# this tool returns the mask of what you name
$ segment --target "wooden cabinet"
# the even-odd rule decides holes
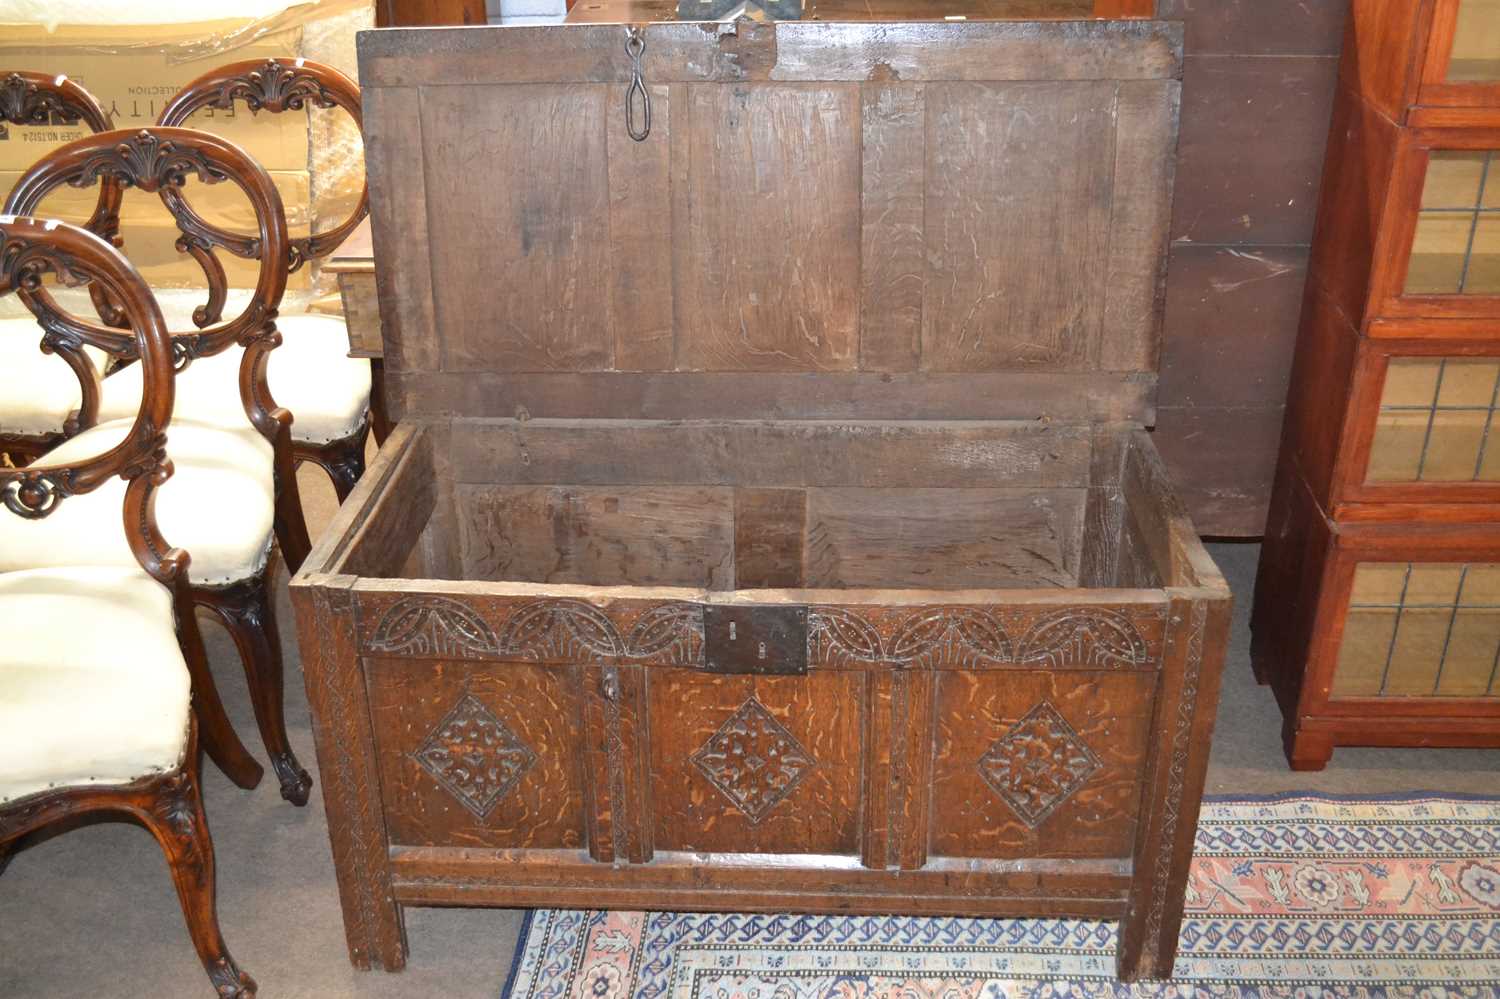
[[[1492,0],[1356,0],[1351,13],[1281,455],[1253,615],[1256,674],[1273,685],[1283,710],[1288,758],[1297,768],[1322,768],[1335,745],[1500,745],[1500,625],[1489,589],[1500,519],[1500,266],[1500,9]]]
[[[375,259],[391,405],[402,421],[292,585],[351,951],[357,965],[403,963],[402,906],[445,904],[607,906],[773,911],[1088,916],[1122,921],[1119,972],[1126,978],[1170,973],[1226,638],[1230,595],[1176,499],[1150,439],[1181,58],[1180,27],[1155,21],[862,22],[607,25],[375,32],[360,39]]]

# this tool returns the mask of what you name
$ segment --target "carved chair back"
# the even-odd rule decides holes
[[[275,405],[267,381],[268,353],[282,341],[274,323],[287,280],[288,233],[282,201],[268,173],[236,145],[210,133],[180,128],[154,127],[136,130],[116,130],[78,139],[43,158],[20,178],[5,204],[5,213],[30,215],[49,192],[66,185],[85,188],[99,182],[157,193],[173,214],[181,235],[175,245],[198,261],[209,284],[210,302],[194,311],[198,331],[172,333],[173,366],[180,372],[196,358],[215,355],[236,344],[245,347],[239,375],[240,394],[249,421],[273,443],[291,424],[291,414]],[[44,288],[21,288],[19,293],[44,329],[44,343],[54,349],[89,344],[123,360],[139,357],[136,338],[120,330],[96,324],[65,311]],[[223,234],[182,209],[186,204],[174,196],[191,177],[202,183],[232,182],[244,193],[255,213],[256,234]],[[227,285],[223,267],[215,253],[217,248],[260,259],[257,287],[241,314],[220,323]]]
[[[166,105],[157,122],[165,126],[183,126],[195,112],[205,109],[232,109],[235,100],[243,100],[252,111],[274,113],[303,110],[309,106],[328,109],[341,107],[362,131],[361,95],[357,84],[333,67],[301,59],[268,57],[226,64],[190,82]],[[356,208],[349,218],[333,229],[292,240],[288,271],[295,271],[309,260],[324,257],[336,249],[368,214],[368,186],[363,185]],[[197,225],[215,232],[228,246],[233,235],[213,228],[189,210]]]
[[[97,134],[111,129],[109,118],[99,101],[82,86],[65,76],[19,71],[0,71],[0,120],[19,126],[76,125],[81,123]],[[108,178],[100,187],[100,195],[94,212],[85,227],[118,246],[120,187]]]
[[[129,323],[134,355],[141,363],[144,388],[140,408],[130,430],[118,444],[103,453],[66,465],[35,463],[21,469],[0,468],[0,501],[9,512],[26,519],[46,518],[70,497],[90,492],[117,474],[127,481],[122,524],[134,555],[150,575],[170,586],[185,575],[189,557],[180,549],[168,548],[156,525],[153,507],[153,491],[171,475],[172,468],[164,448],[174,400],[172,341],[157,302],[142,278],[119,252],[97,235],[66,223],[0,214],[0,295],[38,293],[46,275],[65,285],[97,284],[117,302]]]
[[[96,134],[111,128],[109,118],[99,101],[82,86],[65,76],[22,71],[0,71],[0,121],[18,126],[76,125],[81,123]],[[62,348],[52,348],[72,369],[80,382],[81,400],[78,412],[64,429],[68,435],[93,424],[97,418],[101,389],[99,383],[101,375],[84,352]],[[84,226],[119,247],[119,214],[122,192],[118,184],[111,179],[101,182],[96,208]],[[108,301],[98,287],[90,285],[90,294],[100,315],[111,325],[121,325],[122,318],[116,305]]]

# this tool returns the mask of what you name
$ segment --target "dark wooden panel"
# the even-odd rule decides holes
[[[654,423],[642,421],[459,421],[453,423],[453,475],[463,483],[525,483],[731,485],[754,488],[824,486],[950,487],[1081,486],[1089,483],[1089,433],[1086,427],[1036,423],[948,424],[935,422],[902,424],[750,423]]]
[[[925,107],[922,87],[904,84],[868,84],[863,87],[862,295],[860,319],[860,368],[869,371],[915,371],[920,356],[923,306],[927,281],[924,235],[925,178]]]
[[[926,242],[930,272],[922,341],[922,366],[938,372],[1012,369],[1073,370],[1088,368],[1096,354],[1104,297],[1114,159],[1115,84],[1099,83],[951,84],[928,86]]]
[[[489,417],[621,418],[664,420],[708,419],[783,420],[1030,420],[1152,423],[1156,375],[1148,374],[1018,372],[962,373],[624,372],[456,372],[404,375],[387,372],[387,384],[402,393],[410,408],[430,418],[450,414]]]
[[[728,589],[734,582],[734,506],[730,490],[687,486],[637,486],[621,488],[561,485],[553,486],[461,486],[455,491],[464,579],[607,585],[670,585]]]
[[[1178,496],[1186,504],[1196,529],[1205,536],[1256,537],[1263,533],[1282,424],[1282,407],[1225,408],[1200,406],[1162,409],[1152,437],[1176,482]]]
[[[721,853],[858,854],[863,672],[815,671],[804,677],[750,677],[677,670],[652,670],[648,680],[651,717],[652,804],[656,849]]]
[[[1194,55],[1305,55],[1338,56],[1350,0],[1324,0],[1315,4],[1302,0],[1216,0],[1206,3],[1189,0],[1157,0],[1157,17],[1184,20],[1186,29],[1185,49]]]
[[[669,370],[673,365],[674,337],[674,296],[671,227],[672,196],[671,159],[673,127],[669,87],[651,86],[652,131],[646,142],[634,142],[621,127],[607,127],[611,298],[614,339],[613,367],[619,370]],[[624,107],[626,86],[610,87],[609,109]]]
[[[1307,250],[1303,247],[1208,247],[1184,242],[1174,245],[1171,253],[1159,402],[1163,407],[1208,406],[1280,407],[1285,399],[1306,274]]]
[[[1191,56],[1185,60],[1181,128],[1172,237],[1202,243],[1305,243],[1310,240],[1331,110],[1336,61],[1333,57]]]
[[[955,589],[1018,586],[1077,586],[1085,490],[1036,491],[897,489],[809,489],[807,496],[806,584],[811,587],[851,587]]]
[[[372,659],[367,661],[370,713],[375,730],[388,833],[391,843],[482,847],[577,848],[584,846],[577,730],[580,710],[563,670],[515,663],[498,665]]]
[[[610,367],[613,343],[609,297],[610,237],[609,188],[604,145],[606,113],[614,126],[617,108],[608,106],[606,87],[562,86],[532,88],[455,86],[424,90],[422,131],[433,272],[443,274],[435,305],[447,368],[525,371],[591,370]]]
[[[972,673],[942,673],[937,692],[937,735],[933,771],[932,853],[952,857],[1117,857],[1131,854],[1143,763],[1146,757],[1155,675],[1140,673],[1090,673],[1062,677],[1044,672]]]
[[[800,371],[850,369],[856,366],[860,253],[860,96],[857,87],[748,87],[702,86],[688,89],[689,228],[675,237],[686,245],[691,271],[679,288],[677,367],[688,370]]]
[[[745,488],[734,490],[734,585],[739,588],[797,588],[804,586],[803,569],[806,523],[806,491],[798,489]]]

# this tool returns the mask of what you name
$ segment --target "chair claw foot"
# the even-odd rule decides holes
[[[255,999],[257,992],[256,982],[247,974],[239,969],[229,957],[218,959],[210,972],[209,977],[220,999]]]
[[[301,807],[307,804],[313,782],[311,777],[292,755],[288,754],[284,756],[273,757],[272,763],[278,777],[281,796],[293,805]]]

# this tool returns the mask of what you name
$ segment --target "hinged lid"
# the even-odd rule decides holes
[[[1155,389],[1181,58],[1181,25],[1151,21],[800,23],[601,25],[382,30],[360,34],[360,64],[388,386],[397,415],[651,419],[1034,419],[1150,423]]]

